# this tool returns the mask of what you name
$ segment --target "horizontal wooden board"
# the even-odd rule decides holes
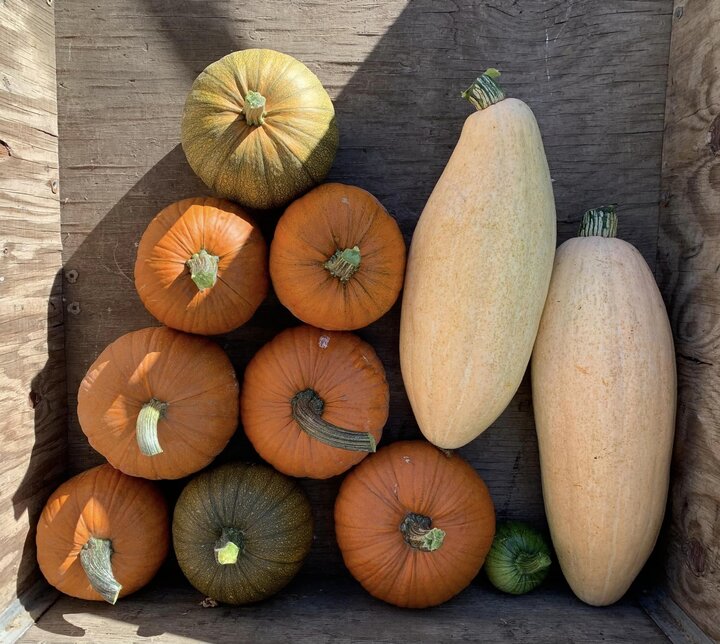
[[[42,0],[6,0],[0,3],[0,330],[0,433],[3,442],[0,468],[0,629],[15,629],[33,608],[46,603],[42,596],[48,586],[40,585],[34,546],[34,527],[47,497],[65,474],[66,428],[66,398],[62,314],[60,212],[58,193],[58,154],[53,4]],[[14,623],[1,623],[6,618]]]
[[[671,497],[670,529],[667,541],[669,558],[667,572],[671,596],[709,634],[720,641],[720,216],[720,84],[717,77],[720,66],[720,4],[714,0],[689,0],[675,3],[663,157],[664,206],[661,210],[657,273],[668,306],[676,342],[678,373],[678,414]]]
[[[21,640],[26,644],[77,641],[112,643],[117,642],[241,642],[331,644],[358,642],[508,642],[530,644],[568,642],[588,644],[602,641],[635,644],[668,642],[660,630],[634,601],[626,600],[608,609],[590,608],[560,588],[551,588],[520,597],[507,596],[479,584],[474,585],[456,598],[437,608],[420,611],[398,609],[371,598],[353,580],[331,580],[313,581],[306,578],[297,581],[273,599],[254,606],[205,608],[201,606],[202,596],[187,587],[154,586],[122,600],[114,607],[104,604],[61,598]]]
[[[485,67],[500,67],[507,92],[530,103],[543,131],[557,199],[560,240],[573,236],[583,209],[605,202],[620,203],[621,236],[637,245],[652,265],[655,258],[661,145],[671,0],[546,0],[494,0],[389,0],[383,3],[341,0],[245,3],[222,0],[200,3],[169,0],[64,0],[57,9],[64,263],[74,277],[66,289],[70,463],[74,471],[100,462],[80,431],[74,411],[78,384],[100,350],[122,333],[155,323],[142,307],[132,285],[137,241],[153,215],[169,202],[206,191],[187,165],[178,139],[182,106],[193,79],[207,64],[236,49],[267,46],[294,55],[316,72],[334,99],[341,133],[340,149],[330,179],[359,185],[375,194],[398,220],[407,241],[471,109],[458,95]],[[529,387],[525,382],[510,406],[492,428],[462,451],[487,481],[501,517],[523,518],[543,527],[544,517]],[[397,306],[379,322],[360,332],[377,350],[386,367],[391,388],[391,413],[384,441],[420,436],[401,382],[397,346],[399,311]],[[280,329],[296,323],[271,295],[248,325],[219,339],[241,374],[250,357]],[[332,506],[339,479],[323,482],[305,481],[317,518],[316,546],[307,569],[319,573],[343,568],[333,537]],[[240,430],[220,460],[255,458]],[[263,229],[269,239],[278,213],[262,215]],[[171,498],[178,486],[168,485]]]

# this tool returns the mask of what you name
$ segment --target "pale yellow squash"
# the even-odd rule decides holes
[[[533,401],[539,443],[544,501],[553,541],[563,573],[576,595],[591,605],[608,605],[623,596],[648,558],[656,541],[666,505],[676,406],[676,378],[673,342],[666,310],[652,274],[641,254],[630,243],[614,238],[617,219],[612,209],[599,209],[586,214],[580,237],[567,241],[558,249],[548,296],[533,355],[531,368]]]
[[[458,142],[419,219],[409,253],[401,314],[400,353],[403,380],[419,427],[427,439],[439,447],[451,449],[465,445],[491,425],[507,406],[520,384],[529,361],[549,283],[556,240],[555,208],[550,176],[539,129],[530,108],[518,99],[505,98],[490,69],[464,93],[479,109],[467,119]]]

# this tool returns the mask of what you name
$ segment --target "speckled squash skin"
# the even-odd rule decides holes
[[[267,466],[254,464],[230,463],[202,473],[187,484],[180,496],[175,508],[172,527],[174,549],[181,569],[192,585],[205,595],[224,603],[239,605],[260,601],[278,592],[296,575],[309,552],[313,536],[313,521],[309,501],[296,482]],[[240,548],[236,563],[222,564],[216,560],[215,548],[224,530],[230,528],[240,532]]]
[[[649,267],[636,249],[623,240],[591,237],[570,239],[558,249],[551,284],[536,343],[531,366],[533,402],[540,454],[544,501],[553,543],[564,575],[578,597],[591,605],[609,605],[622,597],[646,561],[656,543],[666,504],[676,405],[676,375],[671,330],[664,304]]]
[[[538,126],[530,109],[522,102],[509,97],[468,117],[457,145],[425,207],[414,232],[408,258],[402,306],[400,344],[402,376],[417,422],[425,437],[437,446],[452,449],[465,445],[489,427],[509,403],[520,384],[529,361],[549,283],[556,240],[555,208],[550,176]]]
[[[324,179],[334,160],[339,138],[332,101],[319,80],[305,65],[288,55],[268,49],[248,49],[229,54],[206,68],[196,79],[185,104],[181,132],[182,146],[190,165],[199,177],[218,195],[255,209],[266,209],[284,205]],[[262,123],[247,122],[246,98],[250,91],[260,93],[266,100]]]

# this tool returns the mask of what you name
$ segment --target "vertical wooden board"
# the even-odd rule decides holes
[[[21,605],[12,610],[32,609],[31,587],[39,580],[34,547],[34,529],[44,502],[64,472],[66,441],[66,399],[62,315],[60,212],[58,196],[58,157],[54,25],[53,7],[45,0],[6,0],[0,3],[0,330],[0,418],[2,441],[2,460],[0,464],[0,612],[18,597]]]
[[[720,639],[720,218],[720,51],[720,4],[714,0],[688,0],[676,3],[673,22],[663,157],[663,185],[664,205],[661,209],[658,256],[658,276],[668,306],[676,340],[679,392],[668,546],[669,563],[667,571],[671,596],[708,634]]]
[[[77,280],[66,287],[70,462],[75,471],[101,461],[86,442],[75,417],[76,391],[85,371],[104,346],[124,332],[154,323],[134,293],[133,272],[137,241],[154,213],[171,201],[207,191],[188,167],[178,141],[182,106],[193,79],[207,64],[234,50],[252,47],[274,48],[296,56],[317,73],[335,101],[341,135],[340,150],[329,179],[360,185],[377,196],[397,219],[408,243],[418,217],[452,150],[470,108],[458,95],[485,67],[500,67],[507,92],[530,103],[542,128],[556,193],[561,241],[574,234],[583,209],[600,203],[619,202],[623,237],[638,246],[652,266],[655,262],[660,161],[671,0],[545,0],[494,0],[392,0],[370,3],[359,0],[235,2],[173,2],[169,0],[66,0],[58,6],[58,67],[65,268],[77,271]],[[507,410],[489,431],[462,451],[488,482],[500,516],[526,519],[540,526],[545,524],[529,387],[526,381]],[[384,441],[420,436],[401,381],[397,346],[399,306],[359,334],[376,348],[386,367],[391,388],[391,414]],[[219,339],[240,373],[260,345],[295,320],[271,296],[247,325]],[[340,479],[323,482],[304,481],[316,514],[317,536],[307,571],[329,573],[342,567],[332,528],[332,505]],[[254,457],[240,430],[221,460]],[[278,212],[261,216],[269,240]]]

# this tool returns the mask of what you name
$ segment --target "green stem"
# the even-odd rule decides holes
[[[214,549],[215,556],[217,564],[228,565],[233,565],[237,562],[238,556],[244,551],[244,538],[241,531],[231,527],[225,527],[222,531],[221,535],[216,542]]]
[[[514,564],[519,572],[525,575],[532,575],[550,566],[551,565],[551,561],[547,554],[539,552],[533,554],[522,552],[515,557]]]
[[[200,292],[215,285],[217,277],[219,261],[219,257],[208,253],[205,249],[201,249],[199,253],[193,254],[186,264],[191,274],[191,278]]]
[[[584,213],[578,235],[582,237],[599,236],[609,238],[615,238],[617,234],[617,229],[618,219],[615,205],[608,205],[589,210]]]
[[[413,513],[408,513],[401,524],[400,529],[405,541],[412,547],[422,551],[429,552],[437,550],[442,546],[446,533],[438,527],[432,528],[432,522],[431,518],[424,515]]]
[[[265,111],[266,101],[265,97],[256,91],[249,91],[245,97],[244,102],[243,113],[248,124],[254,126],[258,126],[263,124],[266,113]]]
[[[333,277],[337,277],[342,283],[346,283],[359,268],[361,261],[361,254],[358,245],[351,248],[339,249],[324,263],[324,268],[328,270]]]
[[[376,452],[376,443],[372,434],[365,432],[357,432],[342,428],[325,421],[322,417],[324,402],[313,389],[306,389],[296,394],[291,400],[292,416],[301,428],[311,437],[332,447],[350,451],[371,452]]]
[[[168,403],[152,398],[144,404],[138,415],[136,423],[136,438],[141,453],[147,456],[152,456],[160,454],[163,450],[159,443],[157,429],[158,422],[165,414],[168,407]]]
[[[481,110],[486,109],[492,105],[503,100],[506,96],[504,91],[497,82],[500,76],[500,72],[497,69],[489,68],[472,83],[465,91],[461,93],[461,96],[471,102],[476,109]]]
[[[91,537],[81,549],[79,556],[81,565],[93,589],[109,603],[115,605],[122,587],[114,577],[111,564],[111,558],[113,553],[112,542],[108,539]]]

